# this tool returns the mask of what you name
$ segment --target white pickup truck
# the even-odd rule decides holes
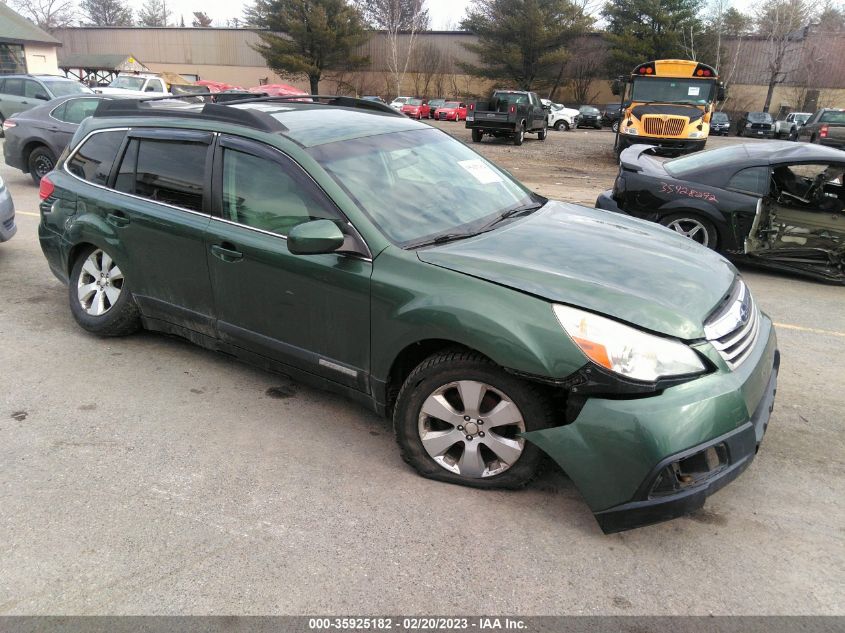
[[[784,119],[775,121],[774,128],[774,136],[776,139],[785,138],[791,138],[794,132],[808,120],[812,113],[796,112],[791,112]]]
[[[150,97],[155,96],[165,96],[171,94],[167,89],[165,81],[159,76],[152,74],[130,74],[120,75],[113,80],[107,87],[101,87],[93,89],[97,93],[107,95],[121,95],[144,96]]]

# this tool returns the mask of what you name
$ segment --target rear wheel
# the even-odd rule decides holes
[[[39,146],[30,153],[28,160],[28,165],[30,176],[35,184],[39,185],[42,178],[55,168],[56,159],[52,152],[46,146]]]
[[[718,245],[718,237],[714,225],[708,220],[694,213],[679,213],[666,216],[660,219],[660,224],[702,245],[711,249],[716,250]]]
[[[70,307],[75,320],[83,329],[101,336],[124,336],[134,332],[140,328],[140,314],[132,296],[124,275],[117,263],[106,251],[95,247],[89,247],[80,253],[73,265],[68,286]]]
[[[474,128],[473,130],[472,128],[472,141],[475,142],[481,142],[483,135],[482,131],[479,129]]]
[[[509,374],[481,355],[466,351],[441,352],[425,360],[408,376],[399,394],[393,416],[395,433],[404,460],[425,477],[481,488],[519,488],[528,483],[534,475],[541,457],[540,449],[521,438],[522,433],[551,426],[551,409],[542,393],[533,385]]]
[[[538,133],[538,139],[541,141],[545,141],[547,136],[547,128],[545,125]]]
[[[514,138],[514,145],[519,146],[523,144],[525,132],[524,126],[520,124],[515,131]]]

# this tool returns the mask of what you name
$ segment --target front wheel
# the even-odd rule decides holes
[[[516,130],[514,136],[514,140],[513,138],[514,145],[518,146],[522,145],[524,140],[525,130],[523,125],[519,125]]]
[[[438,353],[424,361],[408,376],[399,393],[393,417],[395,434],[404,460],[425,477],[480,488],[520,488],[533,478],[541,457],[539,449],[522,438],[523,433],[551,426],[551,409],[544,395],[533,385],[509,374],[481,355],[466,350]]]
[[[680,213],[667,216],[660,219],[659,223],[664,226],[673,230],[679,234],[692,240],[710,249],[716,250],[718,245],[718,237],[714,225],[708,220],[694,213]]]
[[[477,143],[481,142],[483,135],[482,131],[479,129],[474,128],[473,130],[472,128],[472,141]]]
[[[547,136],[547,127],[544,126],[538,133],[538,139],[541,141],[545,141]]]
[[[619,121],[617,120],[612,123],[611,128],[614,133],[617,133],[619,128]]]
[[[42,178],[55,168],[56,159],[50,149],[44,146],[39,146],[30,153],[28,160],[28,165],[30,176],[35,184],[39,185]]]
[[[89,332],[103,336],[124,336],[134,332],[140,328],[140,314],[132,296],[123,272],[111,256],[104,250],[94,247],[88,247],[78,256],[73,265],[68,285],[70,306],[73,317],[81,327]]]

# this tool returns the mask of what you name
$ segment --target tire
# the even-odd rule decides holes
[[[551,407],[543,393],[534,385],[506,372],[486,358],[474,352],[457,350],[438,353],[423,361],[406,379],[399,393],[393,417],[395,435],[404,460],[427,478],[479,488],[521,488],[531,481],[543,454],[537,447],[519,438],[517,433],[551,427]],[[502,421],[515,420],[513,424],[495,424],[490,417],[485,422],[482,416],[489,415],[496,417],[494,411],[502,407],[499,413]],[[478,398],[478,405],[464,405],[462,394]],[[446,420],[425,414],[427,409],[443,416]]]
[[[611,128],[614,133],[617,133],[619,128],[619,121],[617,120],[611,124]]]
[[[5,119],[1,114],[0,117],[0,138],[4,138],[5,136],[4,130],[2,126],[5,121]]]
[[[554,123],[553,128],[554,130],[559,131],[560,131],[564,124],[564,121],[560,120]]]
[[[480,129],[474,128],[472,130],[472,141],[477,143],[482,141],[483,133]]]
[[[698,214],[693,212],[689,213],[676,213],[660,218],[659,223],[664,226],[673,230],[704,246],[713,250],[718,250],[718,234],[712,222]]]
[[[602,125],[601,123],[597,123],[594,127],[596,128],[594,129],[600,130],[602,129]]]
[[[538,132],[538,140],[543,141],[545,141],[547,137],[547,127],[545,126],[539,131]]]
[[[30,154],[28,160],[28,167],[31,178],[36,185],[40,185],[41,178],[51,171],[55,167],[56,159],[51,150],[45,146],[37,146]]]
[[[513,138],[514,145],[519,146],[523,144],[525,134],[525,130],[524,126],[520,124],[516,129]]]
[[[127,282],[116,263],[105,251],[96,247],[89,247],[82,251],[73,263],[68,285],[70,306],[73,317],[80,326],[87,331],[104,337],[123,336],[133,333],[140,328],[140,313]],[[85,297],[82,290],[82,286],[89,286],[91,294]],[[104,279],[107,285],[102,288],[93,286]],[[98,273],[111,275],[104,278],[94,277]],[[90,301],[90,307],[83,306],[83,301]],[[104,308],[100,314],[96,314],[98,307]],[[102,304],[97,302],[102,295]]]

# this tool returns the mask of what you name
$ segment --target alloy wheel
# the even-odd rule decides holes
[[[666,224],[667,227],[684,236],[706,247],[709,246],[709,235],[705,226],[699,221],[693,218],[678,218]]]
[[[419,435],[423,446],[430,457],[446,470],[468,478],[486,478],[502,473],[515,464],[522,454],[525,443],[520,434],[526,430],[523,416],[516,404],[503,392],[488,384],[472,380],[461,380],[443,385],[430,394],[421,406],[418,422]]]
[[[124,277],[122,272],[109,255],[100,249],[96,249],[86,258],[77,280],[77,296],[81,306],[86,313],[92,316],[100,316],[106,313],[115,305],[119,298],[123,287]]]

